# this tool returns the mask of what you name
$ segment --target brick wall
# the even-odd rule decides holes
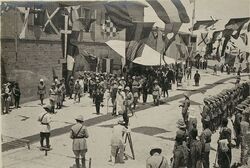
[[[53,78],[52,73],[52,68],[54,68],[56,75],[60,78],[62,73],[61,64],[57,63],[61,56],[61,44],[52,44],[34,43],[34,41],[28,41],[22,42],[22,41],[18,43],[18,52],[17,57],[14,51],[14,41],[2,41],[1,49],[1,56],[3,63],[4,61],[4,66],[6,73],[7,80],[11,81],[15,81],[19,83],[22,94],[21,97],[21,102],[24,102],[37,99],[37,87],[40,77],[44,79],[48,89],[51,82]]]

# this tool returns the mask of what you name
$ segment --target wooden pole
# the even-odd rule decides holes
[[[15,54],[16,60],[17,62],[18,52],[18,38],[17,40],[18,36],[17,34],[19,33],[17,33],[18,29],[17,18],[17,9],[15,9],[15,38],[14,36],[15,40]]]

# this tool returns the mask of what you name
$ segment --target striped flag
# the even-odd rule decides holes
[[[185,0],[146,0],[152,7],[160,19],[166,24],[174,22],[187,23],[191,22],[190,21],[190,20],[187,10],[184,5],[183,2]],[[188,3],[190,3],[189,1]]]
[[[154,22],[133,22],[134,25],[127,28],[126,31],[126,43],[127,41],[126,48],[126,59],[132,61],[136,58],[141,56],[146,42],[147,42],[148,38],[153,26]]]
[[[123,29],[128,27],[133,26],[132,19],[129,14],[126,6],[125,3],[117,2],[110,2],[105,4],[104,5],[106,10],[109,17],[111,21],[114,25],[116,27],[117,31],[121,31]]]
[[[25,38],[25,34],[28,23],[28,18],[30,10],[30,8],[22,7],[18,7],[18,9],[20,12],[21,13],[25,15],[24,18],[24,20],[22,30],[19,36],[20,40],[21,39]]]

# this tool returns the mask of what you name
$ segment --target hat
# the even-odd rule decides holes
[[[48,112],[52,112],[52,107],[50,105],[46,105],[48,106],[42,107]]]
[[[74,79],[73,75],[72,77],[71,75],[70,79]]]
[[[40,82],[43,82],[45,80],[41,79],[40,78]]]
[[[122,89],[122,86],[118,86],[118,89]],[[125,89],[126,89],[126,88],[125,87]]]
[[[125,87],[125,90],[129,91],[131,89],[128,87],[129,86]]]
[[[135,79],[135,76],[133,76],[132,79]]]
[[[177,127],[180,128],[186,128],[185,121],[184,123],[183,119],[179,119],[176,124],[177,124]]]
[[[157,84],[159,82],[156,80],[155,79],[154,84]]]
[[[123,79],[124,81],[124,79],[123,75],[121,79]]]
[[[80,121],[82,121],[83,123],[84,119],[82,115],[80,115],[76,117],[75,120]]]
[[[156,152],[160,154],[161,154],[162,150],[160,146],[157,144],[155,144],[151,146],[150,154],[151,156],[155,154],[153,153],[157,153]]]

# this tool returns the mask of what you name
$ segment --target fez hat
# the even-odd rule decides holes
[[[76,121],[80,121],[83,122],[84,120],[84,119],[82,115],[78,115],[75,119]]]
[[[156,144],[155,144],[151,146],[150,154],[151,156],[155,154],[153,153],[157,153],[161,154],[162,150],[160,146]]]

